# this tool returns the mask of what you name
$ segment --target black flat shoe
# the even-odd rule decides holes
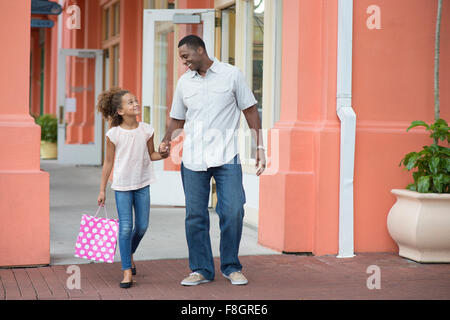
[[[132,286],[132,282],[134,281],[129,281],[131,282],[121,282],[120,284],[120,288],[126,288],[124,289],[129,288]]]
[[[136,275],[136,267],[132,268],[131,267],[132,275]]]

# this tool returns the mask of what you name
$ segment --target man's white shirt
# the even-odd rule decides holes
[[[242,73],[237,67],[221,62],[214,57],[213,63],[204,76],[199,75],[197,71],[188,70],[178,81],[173,100],[170,115],[172,119],[185,120],[184,128],[185,136],[183,144],[183,154],[182,158],[183,164],[186,168],[195,171],[205,171],[210,167],[217,167],[229,162],[238,152],[238,132],[240,121],[241,111],[256,104],[257,102],[252,92],[248,86]]]

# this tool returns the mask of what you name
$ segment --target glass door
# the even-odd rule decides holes
[[[188,69],[181,64],[177,51],[177,45],[180,39],[189,34],[195,34],[203,39],[210,57],[214,57],[214,9],[180,10],[169,9],[167,10],[144,10],[144,37],[143,60],[143,95],[142,99],[143,111],[143,120],[153,125],[155,129],[155,141],[161,141],[165,133],[165,128],[169,115],[173,92],[179,77]]]
[[[102,90],[102,73],[103,55],[102,50],[74,49],[60,49],[58,60],[58,154],[58,163],[67,164],[101,165],[102,125],[101,116],[96,109],[96,98]]]
[[[185,35],[194,34],[202,38],[205,43],[206,49],[210,57],[214,58],[215,13],[214,9],[165,9],[161,10],[144,10],[143,51],[142,97],[143,121],[151,124],[155,130],[154,142],[157,149],[165,134],[169,117],[173,94],[179,77],[188,69],[181,63],[178,53],[178,43]],[[184,195],[178,170],[180,165],[180,158],[173,160],[169,158],[163,161],[154,162],[157,173],[158,183],[163,185],[152,188],[152,203],[166,205],[184,205]],[[171,190],[170,196],[159,192],[163,190]],[[180,150],[173,146],[171,150]]]

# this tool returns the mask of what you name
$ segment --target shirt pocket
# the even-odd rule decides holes
[[[183,101],[185,105],[188,109],[197,109],[201,108],[200,90],[196,90],[186,93],[183,97]]]
[[[234,94],[232,90],[232,88],[225,86],[219,86],[212,88],[211,93],[212,91],[213,103],[216,106],[223,107],[221,108],[226,107],[234,103],[235,99]]]

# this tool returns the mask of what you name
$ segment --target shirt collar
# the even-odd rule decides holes
[[[215,56],[213,59],[213,63],[208,70],[210,70],[214,72],[214,73],[218,73],[220,68],[220,62]],[[199,75],[197,71],[194,71],[190,70],[191,74],[190,77],[193,78],[197,75]]]
[[[209,69],[214,72],[216,73],[219,72],[220,66],[220,61],[216,58],[214,56],[213,61],[213,63]]]

